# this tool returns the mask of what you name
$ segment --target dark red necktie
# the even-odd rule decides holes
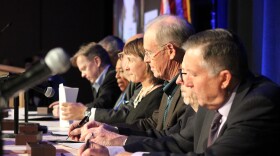
[[[213,144],[217,137],[219,128],[221,123],[220,120],[221,122],[222,115],[218,112],[216,112],[216,114],[214,116],[211,126],[208,138],[208,142],[207,146],[209,146]]]

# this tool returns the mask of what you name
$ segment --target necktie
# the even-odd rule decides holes
[[[165,126],[166,124],[166,120],[169,109],[172,101],[172,97],[170,96],[168,96],[167,103],[164,113],[163,120],[163,128],[167,127]]]
[[[211,126],[208,139],[208,143],[207,146],[209,146],[213,144],[217,137],[219,128],[221,123],[220,121],[222,117],[222,115],[218,112],[216,112],[216,114],[214,116]]]
[[[97,99],[96,98],[97,93],[95,88],[93,86],[92,88],[93,96],[93,100]]]

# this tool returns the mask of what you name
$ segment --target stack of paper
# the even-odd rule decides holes
[[[59,108],[61,108],[62,103],[67,102],[76,102],[77,97],[79,89],[80,88],[75,88],[67,87],[62,84],[60,84],[59,87]],[[72,122],[73,121],[66,120],[62,120],[63,114],[62,116],[62,112],[60,109],[59,113],[60,119],[60,127],[69,127]]]

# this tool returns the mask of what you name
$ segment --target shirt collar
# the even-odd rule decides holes
[[[231,108],[232,104],[236,94],[237,89],[239,85],[237,86],[236,86],[231,95],[228,101],[219,109],[218,110],[218,111],[222,116],[227,117]]]
[[[171,96],[175,93],[176,89],[177,87],[178,89],[178,85],[176,83],[177,78],[179,74],[175,76],[170,82],[166,81],[164,83],[163,92],[169,96]]]
[[[104,80],[106,76],[106,74],[110,66],[111,65],[107,65],[96,80],[95,83],[92,84],[92,87],[95,88],[95,89],[97,93]]]

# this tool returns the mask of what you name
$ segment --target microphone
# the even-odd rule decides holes
[[[53,97],[55,93],[55,89],[52,88],[54,87],[47,86],[47,82],[48,83],[51,81],[47,81],[42,83],[41,84],[31,88],[33,90],[44,95],[49,98]],[[4,77],[0,77],[0,86],[6,82],[8,80],[16,79],[14,78],[21,76],[18,74],[13,74],[13,73],[9,75]]]
[[[3,84],[1,89],[0,87],[0,96],[7,98],[12,97],[17,95],[19,91],[28,89],[47,79],[48,77],[52,75],[61,74],[67,71],[70,67],[70,62],[69,57],[64,51],[62,48],[56,48],[49,51],[44,60],[42,60],[22,74],[18,77],[12,80],[8,81],[4,84]]]
[[[32,88],[31,89],[36,91],[44,95],[48,98],[50,98],[54,96],[55,92],[55,91],[52,87],[48,87],[44,89],[38,86],[36,86]]]

